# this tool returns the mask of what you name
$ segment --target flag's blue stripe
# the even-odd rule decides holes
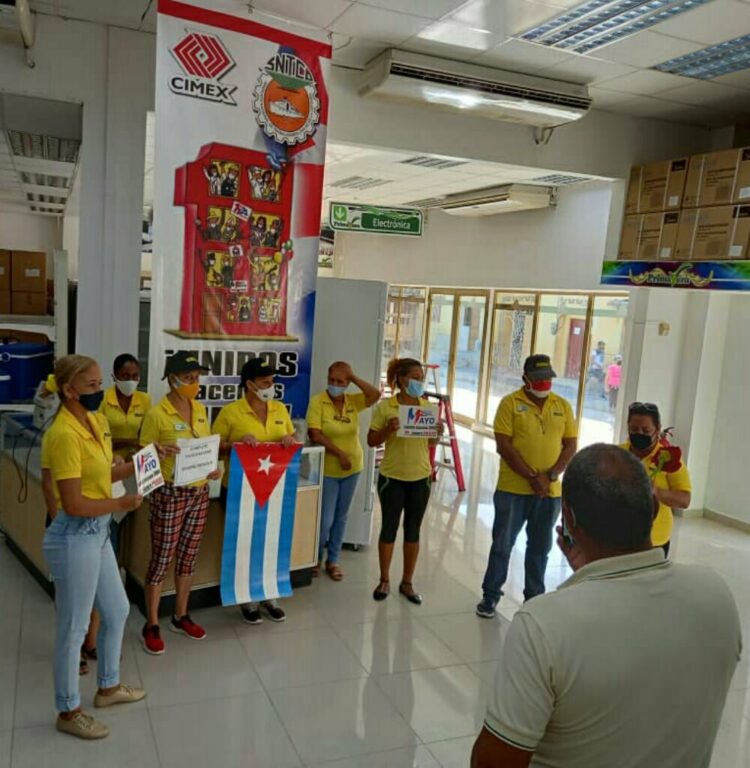
[[[220,592],[223,605],[235,605],[237,602],[235,590],[235,581],[237,542],[239,522],[240,505],[244,472],[236,453],[232,448],[230,459],[228,493],[225,514],[225,526],[223,543]]]
[[[300,466],[300,452],[298,451],[291,460],[286,471],[284,494],[282,501],[277,568],[277,575],[279,594],[283,597],[288,597],[292,595],[292,589],[290,579],[290,564],[293,532],[295,517],[297,489]]]
[[[254,516],[250,560],[250,595],[253,602],[265,600],[266,598],[263,582],[264,564],[265,545],[268,511],[268,502],[262,506],[256,501],[254,507]]]

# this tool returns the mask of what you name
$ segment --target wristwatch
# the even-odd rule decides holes
[[[558,472],[550,471],[548,474],[549,477],[551,482],[557,482],[557,481],[559,477],[559,473]]]

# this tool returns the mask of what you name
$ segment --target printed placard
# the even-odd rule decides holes
[[[164,480],[157,451],[154,444],[149,444],[133,456],[134,470],[138,494],[145,497],[158,488],[164,485]]]
[[[174,472],[174,486],[182,486],[203,480],[218,468],[220,438],[218,434],[209,437],[188,439],[181,438],[176,441],[180,451],[176,456]]]
[[[438,437],[438,425],[439,415],[437,406],[417,405],[419,406],[399,405],[399,420],[400,424],[397,436],[411,438],[416,437],[433,439]]]

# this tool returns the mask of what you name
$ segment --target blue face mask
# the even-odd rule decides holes
[[[409,379],[406,390],[407,394],[412,397],[418,398],[422,396],[424,392],[424,382],[416,379]]]
[[[344,394],[347,388],[346,387],[329,385],[327,387],[328,394],[333,398],[337,398]]]

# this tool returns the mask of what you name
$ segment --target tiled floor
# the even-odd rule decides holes
[[[0,554],[0,768],[145,768],[213,765],[219,768],[283,768],[304,765],[337,768],[467,767],[471,746],[481,723],[484,703],[504,634],[521,597],[522,556],[514,555],[508,592],[497,621],[482,621],[473,615],[490,540],[491,496],[497,464],[490,441],[463,433],[462,453],[471,483],[467,493],[457,496],[450,476],[438,483],[424,527],[423,546],[416,582],[426,599],[423,607],[414,607],[395,595],[378,605],[370,597],[378,571],[376,549],[344,553],[345,582],[337,584],[324,577],[285,603],[290,618],[285,624],[250,627],[242,623],[236,610],[211,609],[193,614],[210,632],[202,644],[166,633],[167,653],[162,657],[147,657],[137,641],[142,619],[134,609],[128,625],[123,660],[123,679],[148,688],[148,698],[141,704],[105,712],[102,717],[111,727],[111,737],[99,743],[86,743],[55,733],[50,654],[53,631],[53,605],[3,545]],[[727,579],[741,608],[745,637],[750,638],[750,536],[700,519],[679,522],[673,551],[677,560],[712,565]],[[735,768],[750,764],[750,665],[745,658],[735,677],[711,768]],[[553,554],[548,574],[548,588],[555,588],[568,574],[560,554]],[[85,702],[91,702],[95,680],[92,673],[82,681]]]

